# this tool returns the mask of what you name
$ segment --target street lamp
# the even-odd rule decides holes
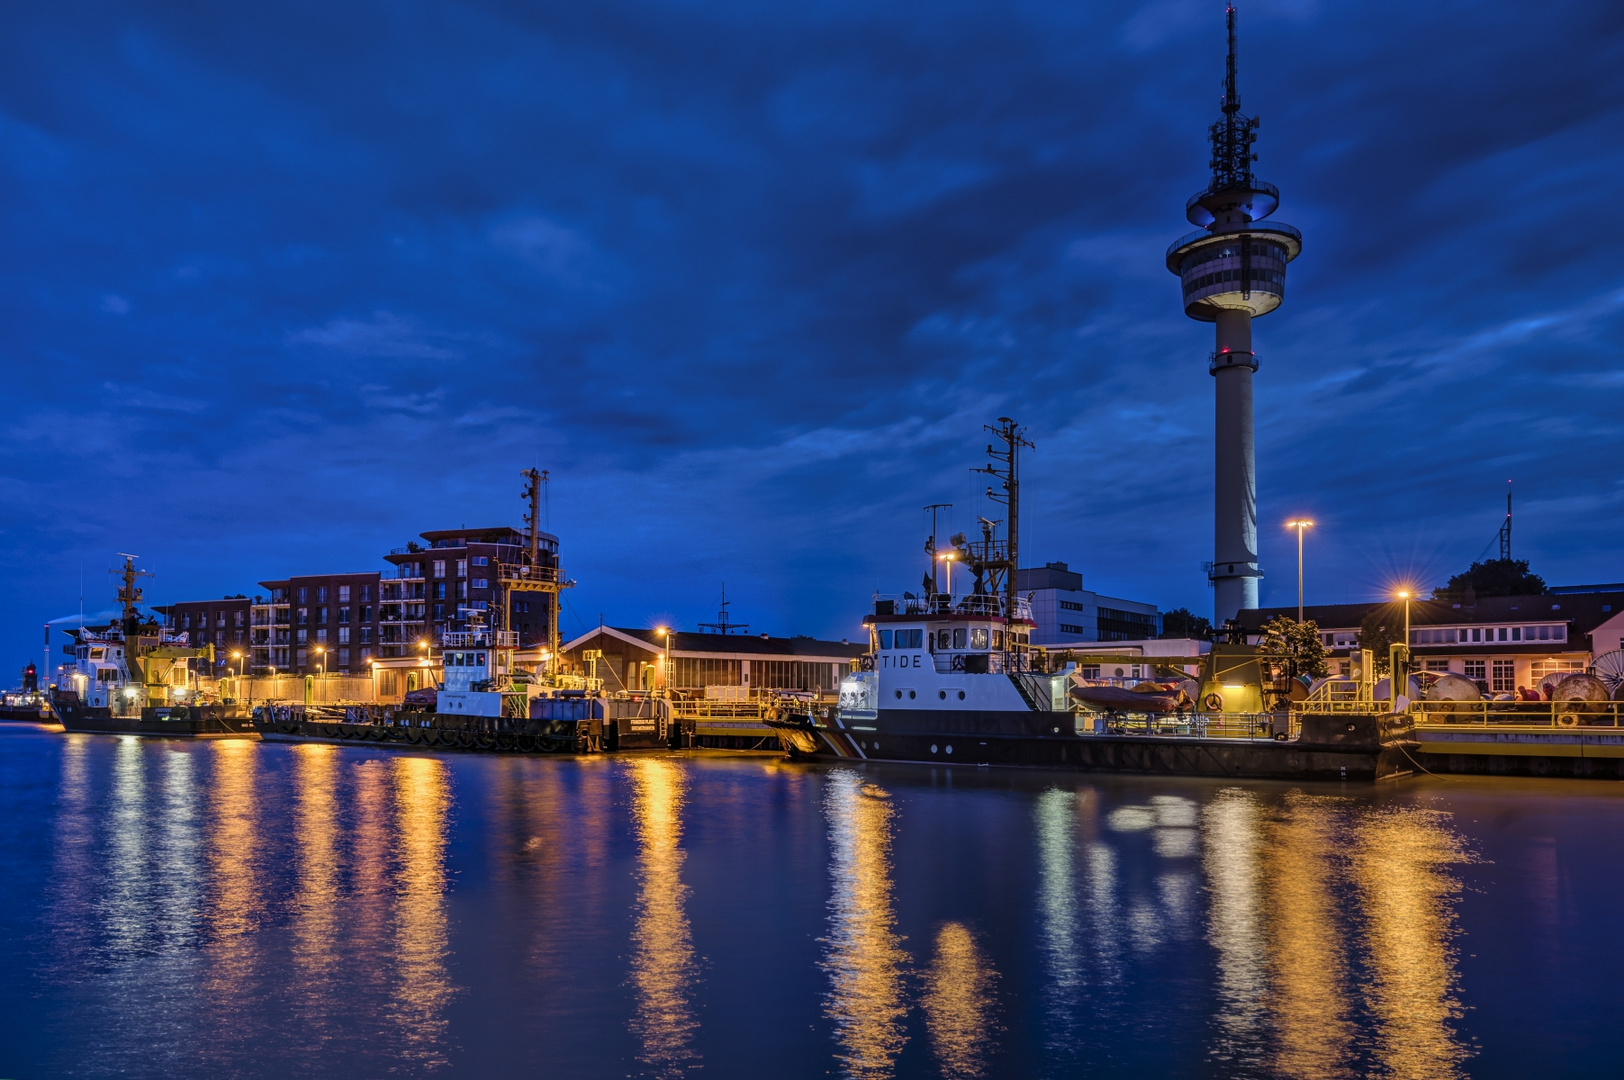
[[[1297,529],[1298,551],[1298,589],[1299,595],[1297,620],[1300,625],[1304,620],[1304,588],[1303,565],[1303,535],[1305,529],[1314,525],[1313,521],[1304,519],[1285,523],[1287,528],[1293,528]]]
[[[1413,596],[1412,592],[1406,589],[1396,591],[1396,598],[1403,601],[1405,617],[1404,622],[1404,634],[1403,641],[1407,648],[1410,641],[1410,603]]]
[[[243,676],[243,666],[242,662],[243,657],[243,653],[234,649],[230,655],[232,659],[239,661],[239,670],[238,675],[239,681]]]
[[[664,638],[663,680],[666,688],[669,692],[671,682],[670,659],[671,630],[664,626],[657,628],[657,632]]]
[[[323,646],[317,645],[314,650],[318,658],[318,675],[324,674],[324,661],[321,659],[326,651]]]

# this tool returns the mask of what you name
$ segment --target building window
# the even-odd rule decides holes
[[[371,606],[363,604],[360,610],[360,621],[364,623],[368,623],[372,621]]]
[[[1084,633],[1083,628],[1078,625],[1071,625],[1061,623],[1059,627],[1060,632],[1081,635]]]
[[[318,603],[325,603],[328,598],[328,587],[324,585],[317,588],[317,596],[316,598]]]
[[[437,603],[433,605],[433,616],[435,620],[443,620],[445,612],[445,605],[442,603]]]
[[[340,585],[338,588],[338,601],[343,604],[349,603],[350,599],[351,587],[347,585]]]
[[[299,603],[303,604],[308,602],[308,587],[299,587],[297,591],[297,598]]]
[[[364,604],[370,602],[372,598],[370,585],[362,585],[360,588],[360,601]]]
[[[1427,672],[1447,672],[1449,663],[1447,659],[1430,659],[1425,662]]]
[[[360,656],[363,662],[368,660],[372,655],[372,649],[369,647],[362,647],[360,651]]]
[[[360,629],[360,635],[359,640],[363,643],[371,642],[372,627],[363,625]]]
[[[1509,692],[1515,689],[1515,665],[1513,660],[1494,660],[1492,666],[1492,680],[1491,691],[1496,692]]]
[[[324,643],[328,640],[327,635],[327,631],[325,628],[317,629],[316,638],[317,643]]]
[[[307,625],[309,620],[308,617],[308,608],[301,607],[296,610],[296,625]]]
[[[457,562],[457,578],[466,578],[468,574],[468,561],[465,559],[459,559]]]
[[[234,618],[233,622],[236,627],[242,627],[245,623],[245,613],[240,609],[234,612]]]
[[[379,673],[379,694],[387,697],[397,694],[397,673],[392,670],[384,670]]]
[[[457,599],[468,599],[468,583],[464,580],[457,581]]]
[[[350,639],[350,627],[345,625],[338,626],[337,639],[341,645],[348,644]]]
[[[483,590],[488,588],[488,579],[482,578],[472,579],[472,588],[479,590]]]
[[[350,662],[350,650],[346,647],[342,647],[338,649],[338,662],[341,667],[347,667]]]
[[[325,625],[328,620],[328,615],[329,609],[325,607],[320,607],[316,609],[316,621],[318,625]]]
[[[433,577],[438,578],[444,578],[446,575],[446,562],[443,560],[434,560],[432,565],[433,567]]]
[[[488,565],[488,559],[484,556],[474,556],[471,561],[473,566],[483,567]]]
[[[347,623],[351,621],[351,609],[347,607],[341,607],[339,610],[337,620],[340,623]]]
[[[297,643],[302,645],[307,643],[308,639],[308,630],[301,628],[296,631],[296,639]]]
[[[1463,674],[1469,679],[1479,681],[1486,679],[1486,661],[1480,660],[1464,660]]]
[[[446,599],[446,585],[441,581],[434,586],[434,595],[435,599],[442,600]],[[436,605],[437,610],[443,609],[443,605]]]
[[[1060,610],[1084,611],[1084,606],[1080,603],[1062,600],[1058,602]]]
[[[301,668],[307,665],[307,649],[300,648],[295,651],[296,665]]]

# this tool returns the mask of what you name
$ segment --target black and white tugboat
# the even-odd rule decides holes
[[[1017,595],[1020,449],[1031,446],[1013,420],[1000,418],[984,472],[998,481],[987,494],[1007,510],[1006,538],[997,537],[997,523],[983,519],[981,540],[953,537],[953,551],[941,553],[969,570],[974,582],[966,595],[938,590],[928,574],[920,595],[878,596],[865,620],[871,644],[857,671],[841,679],[838,706],[781,714],[768,719],[792,759],[930,763],[937,765],[995,765],[1188,775],[1368,780],[1396,773],[1398,751],[1385,743],[1381,718],[1370,716],[1303,717],[1295,738],[1286,714],[1239,701],[1259,698],[1256,649],[1244,644],[1215,645],[1204,657],[1170,657],[1176,685],[1142,684],[1138,691],[1092,684],[1079,676],[1077,654],[1033,647],[1030,600]],[[1200,679],[1188,680],[1182,665],[1200,662]]]
[[[134,556],[125,555],[118,598],[121,606],[121,617],[105,625],[74,629],[73,663],[66,666],[50,694],[51,707],[65,731],[176,737],[252,737],[248,714],[240,707],[207,701],[193,660],[203,659],[205,670],[213,670],[213,645],[191,646],[186,633],[178,633],[138,609],[143,592],[135,582],[146,573],[134,569]]]

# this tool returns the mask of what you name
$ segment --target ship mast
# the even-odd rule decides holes
[[[500,564],[499,580],[504,590],[508,620],[507,627],[511,627],[512,593],[544,593],[547,610],[548,673],[556,673],[559,660],[559,609],[562,589],[572,587],[574,583],[563,578],[555,553],[542,551],[541,542],[543,504],[550,479],[549,471],[532,468],[520,472],[526,483],[522,496],[528,502],[528,510],[525,516],[527,547],[519,564]]]
[[[985,425],[985,429],[1003,443],[1002,450],[990,443],[986,451],[990,460],[988,466],[971,471],[988,475],[1000,481],[997,486],[988,486],[986,493],[988,498],[1005,506],[1007,510],[1007,548],[1003,559],[988,558],[988,567],[1004,571],[1005,617],[1013,623],[1016,613],[1016,607],[1019,531],[1019,452],[1021,448],[1036,449],[1025,436],[1025,430],[1009,417],[1000,417],[997,426]],[[988,556],[993,554],[990,542]]]
[[[142,598],[144,592],[135,584],[139,578],[153,576],[151,572],[135,570],[134,560],[140,556],[120,552],[125,561],[122,571],[109,571],[121,575],[121,585],[116,596],[122,606],[121,623],[126,637],[134,636],[141,620],[137,605]]]

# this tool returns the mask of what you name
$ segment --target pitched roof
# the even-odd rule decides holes
[[[812,659],[847,660],[867,652],[867,643],[829,642],[806,637],[779,637],[675,631],[671,635],[671,652],[684,654],[705,653],[725,655],[746,655],[792,659]],[[656,629],[613,627],[604,626],[603,632],[656,653],[665,649],[665,639]],[[563,651],[569,651],[589,641],[600,633],[600,628],[594,628],[563,645]]]
[[[1575,633],[1586,634],[1624,608],[1624,598],[1617,593],[1598,592],[1586,594],[1571,593],[1480,598],[1472,605],[1446,600],[1414,600],[1410,606],[1410,621],[1412,626],[1561,621],[1570,623]],[[1402,619],[1402,610],[1397,600],[1359,604],[1308,605],[1304,609],[1304,617],[1325,628],[1357,627],[1372,608],[1391,607]],[[1292,606],[1242,610],[1237,620],[1248,632],[1256,632],[1268,619],[1283,615],[1295,619],[1297,608]]]

